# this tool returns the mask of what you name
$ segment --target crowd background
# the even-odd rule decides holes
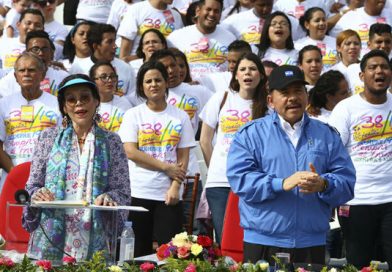
[[[392,261],[392,241],[388,235],[392,229],[390,221],[392,197],[387,193],[392,186],[388,178],[392,151],[390,145],[390,94],[385,91],[391,87],[392,0],[323,1],[319,0],[270,0],[238,1],[202,0],[197,3],[178,0],[147,0],[143,1],[107,0],[81,0],[73,11],[69,10],[75,1],[68,0],[63,4],[55,0],[14,0],[1,2],[3,33],[0,39],[0,165],[2,169],[1,189],[8,173],[15,165],[32,160],[42,131],[51,127],[68,133],[75,152],[72,158],[76,165],[87,157],[87,165],[66,173],[64,180],[55,185],[38,176],[29,178],[27,188],[50,187],[52,194],[42,198],[49,200],[65,197],[55,193],[57,186],[68,188],[61,182],[72,181],[83,189],[76,194],[78,198],[85,198],[95,180],[88,167],[98,169],[94,163],[101,163],[91,157],[91,152],[98,152],[91,135],[96,126],[121,137],[128,164],[130,182],[125,191],[133,204],[147,207],[150,211],[139,216],[131,213],[129,218],[134,222],[137,245],[136,256],[150,253],[152,241],[163,243],[180,231],[183,218],[183,181],[201,170],[194,146],[199,145],[209,172],[198,191],[200,202],[211,211],[216,241],[220,244],[227,199],[232,185],[226,174],[227,157],[236,132],[256,118],[273,116],[277,110],[271,101],[275,90],[284,91],[289,84],[270,89],[268,78],[278,66],[299,66],[306,91],[306,100],[301,101],[310,117],[338,127],[344,145],[356,168],[366,166],[358,177],[354,200],[339,210],[340,217],[349,217],[348,206],[373,206],[379,215],[369,229],[363,228],[376,241],[365,245],[372,248],[367,256],[352,249],[363,245],[348,244],[348,248],[365,260],[376,258]],[[92,87],[94,98],[75,94],[67,99],[69,75],[77,75],[84,80],[75,85]],[[369,105],[355,101],[358,111],[351,120],[346,108],[338,108],[346,120],[343,124],[333,109],[349,96],[366,100]],[[301,123],[291,122],[287,130],[290,138],[300,138]],[[96,230],[87,228],[78,236],[84,245],[89,242],[85,235]],[[89,116],[88,128],[79,133],[78,123]],[[342,203],[327,200],[327,208],[331,210]],[[328,182],[313,192],[317,194],[327,192]],[[84,106],[92,101],[96,102],[93,112]],[[86,199],[93,203],[100,194],[94,193]],[[115,202],[112,198],[98,203],[111,206]],[[82,148],[88,136],[92,149]],[[49,152],[42,160],[50,161],[55,154]],[[342,234],[327,238],[342,241]],[[78,258],[86,258],[86,248]],[[201,224],[194,231],[205,231]],[[378,58],[376,63],[369,66],[373,58]],[[82,170],[88,178],[79,177]],[[69,121],[70,116],[73,122],[73,133]],[[373,97],[375,90],[380,92],[379,96]],[[117,184],[119,177],[111,176]],[[70,245],[66,252],[74,252]],[[361,236],[359,232],[350,239]],[[63,24],[62,14],[68,25]],[[375,181],[370,177],[375,172]],[[335,248],[330,252],[341,252]],[[289,69],[288,73],[298,73]],[[294,186],[290,190],[300,190]]]

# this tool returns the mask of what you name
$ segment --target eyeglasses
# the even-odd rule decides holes
[[[288,22],[283,21],[279,22],[274,22],[276,21],[272,22],[271,22],[270,26],[275,28],[275,27],[279,26],[284,27],[288,27],[289,23],[288,25]]]
[[[34,2],[39,5],[41,8],[42,6],[42,8],[47,6],[48,5],[53,4],[57,1],[55,0],[46,0],[42,1],[43,0],[39,1]]]
[[[118,75],[114,74],[108,75],[104,74],[102,75],[93,79],[97,80],[100,79],[101,81],[105,83],[109,81],[109,79],[113,81],[117,81],[118,79]]]
[[[78,97],[73,96],[69,96],[65,97],[65,102],[68,106],[73,107],[77,104],[78,100],[80,103],[81,104],[85,104],[89,103],[92,99],[92,95],[90,94],[83,94]]]
[[[42,53],[46,53],[50,52],[51,48],[47,47],[41,47],[35,46],[33,47],[29,49],[28,48],[28,52],[35,53],[33,54],[38,54],[42,52]]]

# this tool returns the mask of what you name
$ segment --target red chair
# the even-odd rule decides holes
[[[22,207],[8,207],[9,209],[7,212],[7,203],[16,203],[14,195],[17,190],[24,189],[29,176],[31,162],[26,162],[14,167],[7,176],[0,196],[0,233],[6,241],[6,250],[15,250],[21,252],[26,252],[30,234],[22,227]]]
[[[223,256],[229,256],[233,258],[237,262],[243,262],[243,237],[244,235],[242,227],[240,225],[240,218],[238,206],[239,199],[237,195],[232,192],[230,192],[228,199],[227,204],[224,223],[222,234],[221,249]]]

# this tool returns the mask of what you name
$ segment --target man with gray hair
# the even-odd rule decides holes
[[[41,131],[45,128],[55,126],[60,123],[60,114],[56,97],[48,93],[44,92],[40,89],[40,83],[45,76],[46,71],[46,67],[42,60],[32,53],[24,52],[16,59],[14,70],[14,74],[16,79],[22,90],[5,98],[0,99],[0,166],[4,171],[0,183],[0,193],[7,174],[14,166],[31,160],[34,148]]]

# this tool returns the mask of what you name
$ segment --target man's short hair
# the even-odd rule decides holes
[[[19,17],[19,22],[23,22],[22,21],[27,14],[31,14],[35,15],[40,16],[42,20],[42,24],[44,25],[45,23],[45,19],[41,11],[37,9],[27,8],[29,9],[24,10],[21,14],[20,19]]]
[[[369,40],[373,39],[373,38],[375,34],[380,35],[387,33],[391,34],[392,30],[392,28],[389,24],[379,23],[375,23],[371,25],[369,31]]]
[[[48,34],[48,33],[43,30],[38,30],[34,31],[31,31],[27,33],[26,38],[26,47],[31,39],[40,38],[48,40],[49,43],[51,48],[54,52],[55,48],[55,46],[53,42],[50,38]]]
[[[205,5],[206,0],[199,0],[199,4],[198,7],[200,7],[200,8]],[[221,6],[221,12],[223,9],[223,4],[224,6],[223,0],[213,0],[219,2]]]
[[[36,63],[38,67],[38,70],[44,72],[45,74],[47,67],[46,65],[41,58],[36,55],[32,53],[24,51],[21,55],[20,54],[16,60],[14,65],[15,71],[16,73],[16,69],[18,64],[20,60],[20,59],[25,58],[29,58],[33,59]]]
[[[158,50],[152,54],[149,60],[151,61],[155,61],[159,62],[162,59],[166,57],[172,57],[176,62],[176,58],[175,55],[171,50],[167,49],[160,49],[162,50]]]
[[[228,47],[228,51],[236,51],[236,52],[240,51],[245,53],[246,52],[252,52],[252,50],[250,44],[248,42],[241,40],[234,40]]]
[[[372,50],[363,56],[362,61],[361,59],[360,66],[361,72],[364,72],[365,69],[368,61],[370,58],[377,57],[381,57],[385,59],[388,64],[389,64],[389,59],[388,56],[385,51],[377,49],[373,49],[375,50]],[[389,68],[391,68],[390,65],[389,66]]]
[[[112,33],[116,34],[116,30],[115,27],[109,24],[102,24],[101,23],[97,24],[91,25],[88,35],[88,39],[87,37],[89,47],[92,52],[94,51],[93,44],[101,44],[102,42],[104,33]]]

